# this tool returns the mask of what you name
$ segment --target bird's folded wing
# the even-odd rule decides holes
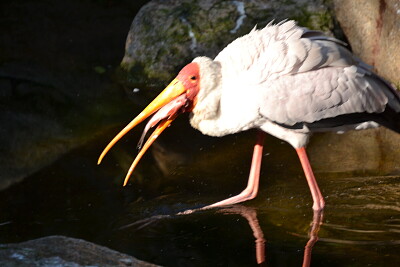
[[[260,99],[260,114],[271,120],[281,124],[290,126],[300,122],[311,123],[323,119],[335,117],[341,115],[353,113],[378,113],[383,112],[386,106],[394,97],[387,85],[371,73],[360,67],[353,65],[345,68],[339,67],[331,67],[300,73],[293,75],[288,75],[261,85],[258,90],[262,96]]]
[[[353,113],[376,113],[383,112],[387,104],[394,106],[399,105],[399,101],[393,101],[396,96],[394,89],[379,77],[371,72],[370,67],[352,54],[344,47],[344,43],[332,37],[325,36],[322,32],[312,31],[297,26],[294,21],[287,21],[258,30],[254,30],[247,35],[237,39],[225,48],[214,60],[221,62],[223,83],[229,84],[230,90],[243,90],[243,94],[257,95],[259,110],[261,115],[273,121],[290,126],[303,122],[310,123],[323,119]],[[395,111],[400,107],[394,107]],[[235,89],[234,83],[238,84]]]

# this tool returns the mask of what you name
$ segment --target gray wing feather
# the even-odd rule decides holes
[[[284,77],[276,80],[268,85],[268,89],[263,90],[265,93],[260,102],[260,114],[275,122],[287,125],[293,125],[297,123],[311,123],[322,119],[335,117],[341,115],[353,113],[379,113],[384,111],[387,104],[392,101],[399,106],[399,102],[394,101],[394,95],[386,89],[386,85],[372,75],[361,68],[356,66],[350,66],[345,68],[335,67],[326,68]]]
[[[376,75],[372,73],[369,66],[356,57],[344,47],[344,43],[332,37],[328,37],[317,31],[311,31],[297,26],[294,21],[287,21],[274,25],[270,25],[260,30],[252,30],[249,34],[237,39],[227,46],[214,60],[221,62],[222,82],[233,86],[232,81],[243,81],[242,85],[247,84],[245,90],[252,90],[251,94],[259,96],[259,113],[273,121],[288,125],[293,125],[300,122],[312,122],[345,114],[357,112],[383,112],[386,105],[390,105],[396,112],[400,112],[400,101],[395,91]]]
[[[302,38],[307,38],[313,40],[327,40],[341,45],[346,47],[347,45],[346,43],[337,39],[333,37],[327,36],[322,32],[320,31],[310,30],[306,28],[302,28],[304,32],[302,36]]]

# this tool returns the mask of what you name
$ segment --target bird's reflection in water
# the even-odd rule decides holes
[[[306,267],[310,266],[312,250],[315,244],[318,240],[318,235],[323,219],[323,210],[321,211],[314,211],[313,215],[313,219],[311,225],[309,233],[309,239],[305,247],[304,252],[303,263],[302,267]]]
[[[265,240],[263,232],[259,224],[257,217],[257,211],[253,208],[240,205],[237,205],[219,210],[224,214],[237,214],[241,216],[246,219],[249,225],[253,232],[255,238],[256,250],[256,259],[258,264],[265,263],[265,244],[266,240]]]
[[[266,240],[257,218],[257,212],[255,208],[240,205],[236,205],[231,207],[220,210],[223,214],[237,214],[241,216],[246,219],[249,225],[253,232],[255,238],[256,250],[256,259],[258,264],[262,264],[266,262],[265,250],[265,246]],[[312,250],[315,244],[318,240],[318,234],[323,218],[323,211],[315,211],[313,214],[313,218],[311,224],[309,234],[309,239],[305,247],[304,252],[303,263],[302,267],[310,267]]]
[[[221,213],[225,215],[229,215],[236,214],[241,216],[246,219],[253,233],[255,240],[255,251],[257,264],[264,265],[266,262],[266,250],[265,246],[266,242],[262,228],[260,226],[257,216],[257,212],[256,208],[239,205],[235,205],[217,210],[217,213]],[[318,240],[318,234],[323,221],[323,211],[314,211],[312,220],[310,225],[309,238],[305,246],[302,266],[306,267],[310,266],[312,253],[312,249]],[[199,209],[188,210],[171,215],[158,215],[136,221],[130,224],[120,227],[119,231],[130,227],[135,227],[139,230],[144,228],[162,219],[171,218],[178,216],[187,216],[196,212],[208,210],[212,208],[197,208]]]

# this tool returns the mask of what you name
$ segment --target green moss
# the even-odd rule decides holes
[[[97,73],[100,74],[104,74],[106,72],[106,68],[102,66],[95,66],[94,68],[93,66],[93,70]]]
[[[122,64],[121,62],[121,68],[118,72],[118,78],[121,78],[121,80],[126,79],[126,82],[135,84],[136,83],[141,83],[142,81],[143,80],[139,77],[145,77],[146,75],[145,71],[144,70],[144,65],[138,62],[136,62],[132,64]]]
[[[185,2],[178,6],[174,11],[175,15],[176,15],[179,17],[191,17],[193,16],[195,12],[193,11],[200,9],[200,8],[196,3],[196,1],[193,1],[190,3]]]
[[[299,14],[291,17],[291,19],[298,21],[299,25],[315,30],[328,31],[332,29],[333,27],[333,21],[331,13],[327,10],[322,11],[318,12],[312,12],[308,11],[306,7],[302,7],[300,8],[299,9]]]

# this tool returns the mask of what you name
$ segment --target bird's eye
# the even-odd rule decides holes
[[[194,81],[195,79],[196,81],[196,76],[191,76],[190,79]]]

